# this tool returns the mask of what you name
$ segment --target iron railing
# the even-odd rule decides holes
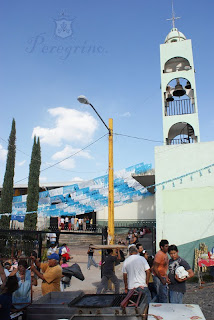
[[[187,138],[173,139],[166,139],[167,146],[168,145],[172,145],[183,144],[194,143],[195,141],[196,140],[190,137],[185,137]]]
[[[166,106],[165,104],[165,116],[181,115],[186,114],[190,114],[195,113],[195,104],[193,104],[191,103],[191,99],[184,99],[180,100],[176,100],[168,102]]]

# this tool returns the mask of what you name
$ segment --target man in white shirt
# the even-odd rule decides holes
[[[68,230],[68,227],[69,219],[66,215],[65,220],[65,230]]]
[[[130,290],[135,288],[139,291],[143,291],[146,295],[149,304],[151,301],[151,295],[148,286],[150,274],[150,268],[145,258],[141,256],[138,255],[138,250],[135,246],[131,246],[129,249],[129,257],[125,259],[122,270],[123,272],[123,278],[125,286],[125,291],[127,294],[128,290]]]
[[[60,222],[61,230],[64,230],[64,225],[65,221],[63,217],[61,217]]]
[[[82,220],[83,219],[79,218],[79,230],[82,230]]]

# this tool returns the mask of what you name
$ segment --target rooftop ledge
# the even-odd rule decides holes
[[[146,188],[147,187],[151,185],[155,184],[155,171],[156,170],[152,169],[144,173],[136,174],[132,174],[132,177],[137,181],[143,186]],[[149,192],[153,194],[155,193],[155,187],[152,187],[148,189]]]

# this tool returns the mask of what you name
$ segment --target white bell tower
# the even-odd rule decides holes
[[[163,132],[164,144],[169,145],[175,144],[192,143],[200,142],[200,138],[197,101],[195,78],[195,73],[191,40],[186,38],[175,26],[175,20],[179,18],[175,16],[173,6],[172,8],[172,18],[167,20],[172,20],[172,29],[165,39],[165,43],[160,45],[161,78],[162,109],[163,121]]]

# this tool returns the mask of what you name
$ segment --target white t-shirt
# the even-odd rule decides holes
[[[51,254],[56,252],[57,248],[57,247],[52,248],[54,247],[50,247],[47,252],[47,256],[50,256]]]
[[[64,218],[61,218],[60,222],[64,224]]]
[[[61,253],[62,255],[66,253],[67,253],[67,251],[66,247],[63,247],[61,251]]]
[[[150,269],[150,268],[145,258],[141,256],[133,254],[126,258],[123,265],[123,270],[122,268],[123,273],[127,273],[128,283],[128,289],[138,288],[140,286],[147,287],[146,280],[146,272],[144,272]]]
[[[67,216],[65,219],[66,224],[67,223],[69,222],[69,218]]]

